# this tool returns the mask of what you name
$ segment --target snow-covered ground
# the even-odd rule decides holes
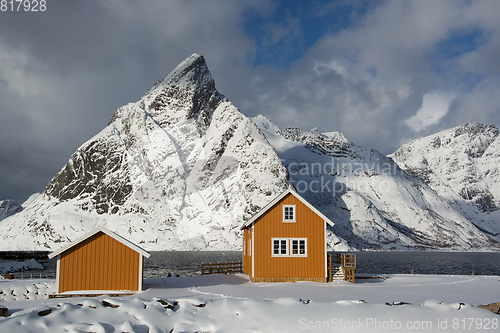
[[[4,261],[0,260],[0,274],[4,274],[35,269],[44,269],[44,267],[34,259],[28,259],[30,260],[18,261]]]
[[[48,295],[56,293],[56,284],[54,279],[44,279],[22,280],[0,280],[0,306],[5,302],[16,301],[33,300],[48,299]],[[0,323],[0,332],[2,332],[1,325]]]
[[[331,283],[302,282],[298,283],[253,283],[244,275],[209,275],[190,277],[145,279],[145,290],[133,296],[114,298],[109,297],[14,301],[2,301],[0,305],[9,309],[9,316],[5,318],[0,317],[0,332],[217,332],[331,332],[386,332],[390,331],[439,332],[492,332],[499,331],[499,316],[476,305],[500,302],[499,276],[392,275],[379,279],[359,279],[355,285],[345,281],[335,281]],[[18,284],[22,282],[5,280],[0,282],[0,290],[5,291],[12,284]],[[37,281],[22,281],[30,286]]]

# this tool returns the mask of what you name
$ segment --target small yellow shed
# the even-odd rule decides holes
[[[79,238],[56,251],[49,254],[49,258],[57,257],[57,271],[56,280],[58,293],[75,292],[79,294],[94,294],[114,292],[118,293],[142,291],[143,285],[143,257],[149,258],[148,252],[131,242],[104,227],[100,227]]]

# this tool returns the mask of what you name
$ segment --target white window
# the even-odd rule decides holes
[[[273,245],[272,252],[272,256],[287,256],[289,252],[288,249],[288,239],[284,238],[273,238],[272,241],[272,247]]]
[[[295,205],[283,205],[283,222],[296,222]]]
[[[272,238],[272,257],[281,256],[306,257],[307,257],[307,238]]]
[[[305,238],[301,238],[299,239],[290,239],[291,248],[291,252],[290,255],[295,256],[307,256],[307,239]]]

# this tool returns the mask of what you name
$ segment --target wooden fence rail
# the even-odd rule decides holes
[[[229,262],[205,263],[202,262],[201,275],[213,274],[229,274],[242,273],[242,261],[233,262]]]

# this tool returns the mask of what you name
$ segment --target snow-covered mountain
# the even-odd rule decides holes
[[[101,225],[120,234],[148,250],[240,250],[242,243],[238,227],[292,183],[301,194],[336,224],[328,230],[327,241],[330,249],[338,250],[359,249],[399,249],[482,250],[498,249],[498,244],[464,216],[463,205],[455,204],[452,190],[442,191],[413,169],[406,173],[390,158],[379,153],[353,144],[339,132],[321,133],[315,128],[309,133],[293,127],[281,130],[264,117],[247,118],[224,96],[220,94],[202,56],[193,54],[155,85],[138,101],[119,108],[102,131],[79,147],[59,173],[55,175],[42,193],[29,199],[24,210],[0,222],[0,250],[15,249],[56,249]],[[489,154],[489,149],[470,150],[484,157],[483,163],[493,163],[499,155]],[[494,199],[480,214],[493,214],[499,203]],[[488,192],[496,199],[496,187],[488,186]],[[491,168],[483,177],[495,177],[495,171]]]
[[[404,145],[391,155],[394,161],[406,172],[422,179],[444,199],[448,202],[488,235],[500,242],[500,141],[499,130],[493,125],[488,126],[477,123],[466,123],[466,124],[416,140]]]
[[[1,200],[0,203],[0,221],[23,210],[23,209],[22,205],[21,205],[16,202],[12,200]]]
[[[237,108],[216,90],[214,81],[202,56],[193,54],[153,87],[139,101],[118,108],[107,127],[76,150],[63,168],[50,182],[42,194],[23,211],[0,223],[1,249],[56,249],[100,225],[107,227],[149,250],[171,249],[176,250],[194,249],[215,250],[240,249],[238,226],[288,186],[287,173],[278,156],[254,123],[239,112]]]
[[[352,248],[361,249],[398,249],[485,250],[498,246],[471,223],[458,211],[420,179],[409,175],[402,170],[389,158],[374,150],[365,149],[350,142],[341,133],[335,132],[320,134],[317,129],[307,132],[294,128],[280,130],[262,115],[253,119],[276,149],[288,170],[291,181],[299,192],[309,201],[313,203],[336,224],[330,231],[330,244],[336,249]],[[339,238],[336,244],[335,236]]]

